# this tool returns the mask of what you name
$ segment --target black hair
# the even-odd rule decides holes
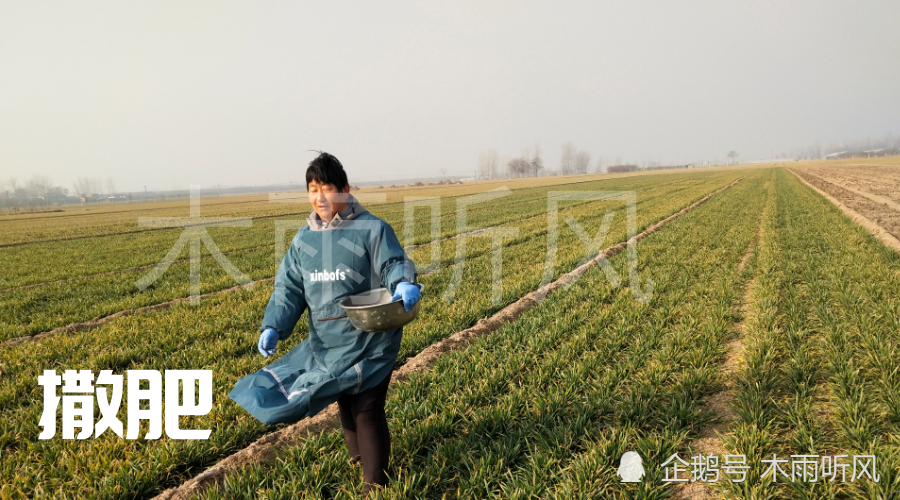
[[[307,189],[310,182],[314,180],[319,183],[324,184],[331,184],[337,187],[338,191],[343,191],[348,184],[347,176],[342,164],[336,157],[326,152],[316,151],[320,153],[317,157],[310,162],[306,174],[306,179]]]

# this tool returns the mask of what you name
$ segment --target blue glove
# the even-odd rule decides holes
[[[395,288],[395,292],[391,298],[392,301],[402,298],[405,311],[409,312],[420,299],[420,290],[417,285],[400,281]]]
[[[258,344],[258,350],[265,358],[275,354],[277,343],[279,339],[279,334],[274,328],[267,328],[261,333]]]

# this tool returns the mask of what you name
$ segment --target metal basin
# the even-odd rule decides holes
[[[392,294],[385,288],[379,288],[347,297],[338,302],[340,306],[345,310],[348,318],[353,326],[360,330],[370,332],[377,332],[395,329],[405,325],[412,321],[417,315],[422,301],[417,301],[410,312],[404,310],[402,299],[391,301]],[[417,284],[421,292],[425,287],[421,284]]]

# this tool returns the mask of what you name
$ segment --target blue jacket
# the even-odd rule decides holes
[[[354,328],[346,318],[324,322],[315,321],[320,318],[342,315],[346,312],[337,304],[344,297],[381,287],[387,288],[393,293],[399,281],[416,282],[416,267],[406,255],[393,230],[387,223],[365,210],[351,195],[344,210],[325,228],[321,228],[317,216],[310,214],[309,223],[298,231],[281,263],[260,331],[270,327],[278,331],[280,340],[288,339],[304,310],[308,309],[309,337],[289,352],[268,366],[239,380],[228,396],[265,424],[294,422],[317,413],[346,393],[356,394],[380,383],[392,370],[400,347],[402,328],[384,332],[363,332]]]

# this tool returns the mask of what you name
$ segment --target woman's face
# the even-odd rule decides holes
[[[332,184],[320,183],[313,179],[308,185],[308,194],[311,205],[315,211],[323,221],[328,222],[332,220],[334,214],[343,210],[346,205],[346,201],[349,191],[349,185],[345,186],[344,190],[338,190],[336,186]]]

